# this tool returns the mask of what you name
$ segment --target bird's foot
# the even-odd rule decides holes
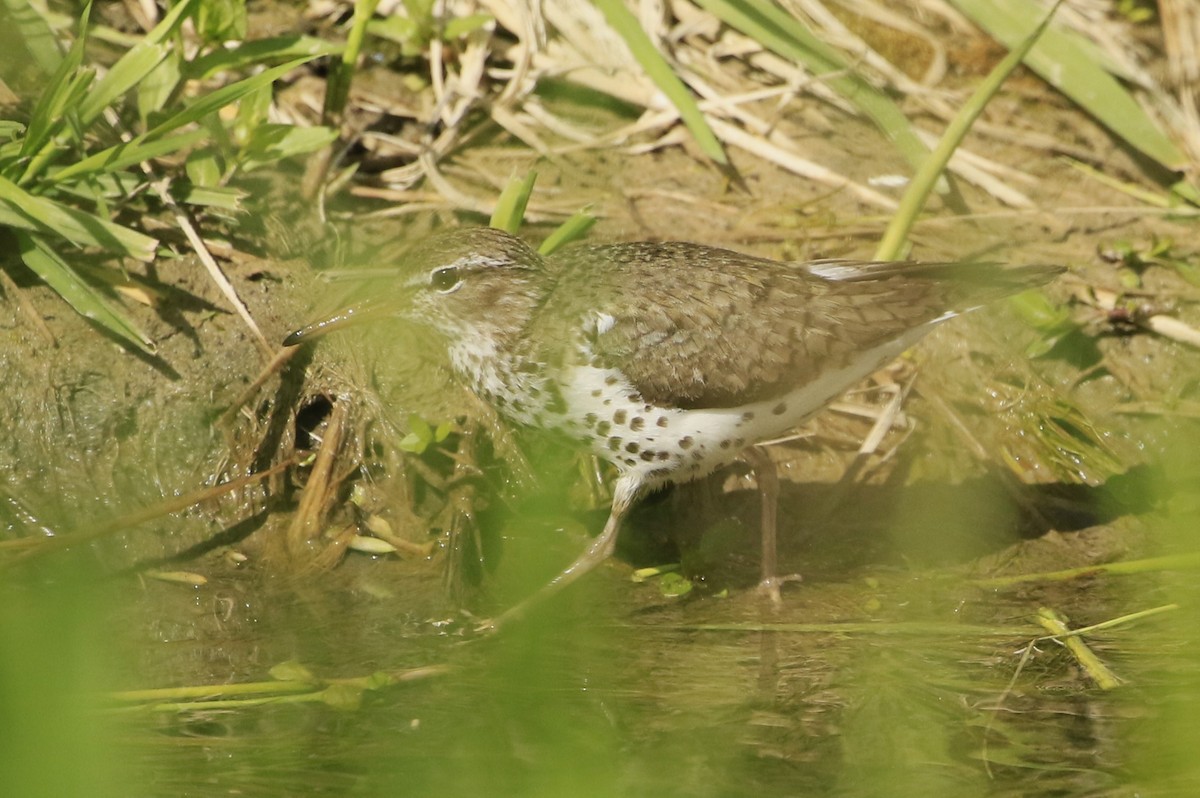
[[[757,587],[757,592],[770,600],[773,608],[778,609],[782,607],[781,587],[785,584],[791,582],[801,582],[803,577],[799,574],[790,574],[788,575],[776,575],[764,578]]]

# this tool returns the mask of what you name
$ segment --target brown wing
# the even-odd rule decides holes
[[[998,280],[1006,271],[974,264],[879,264],[828,260],[805,265],[780,263],[698,245],[641,243],[570,249],[550,264],[558,270],[557,283],[546,309],[565,326],[551,334],[564,339],[583,328],[594,366],[621,369],[646,401],[674,407],[725,407],[776,397],[811,380],[820,370],[845,364],[857,353],[895,339],[946,314],[1012,291],[1033,278]],[[589,315],[606,314],[603,324],[585,323]]]

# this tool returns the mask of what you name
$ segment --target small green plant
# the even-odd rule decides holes
[[[488,14],[473,14],[441,20],[435,15],[434,0],[403,0],[402,4],[406,12],[404,16],[394,14],[382,19],[372,19],[367,26],[367,32],[398,44],[404,57],[415,57],[423,54],[434,39],[451,42],[481,28],[493,19]]]
[[[333,130],[267,123],[272,83],[303,62],[338,51],[337,46],[299,35],[224,47],[221,42],[245,33],[244,3],[183,0],[173,5],[157,25],[107,68],[85,61],[91,5],[84,5],[68,52],[59,52],[54,28],[33,3],[12,1],[0,11],[19,23],[25,43],[46,78],[40,95],[26,99],[24,119],[0,119],[0,223],[14,234],[21,260],[76,310],[129,345],[151,353],[155,344],[72,263],[82,255],[113,271],[123,258],[149,262],[163,253],[159,241],[139,230],[138,218],[181,204],[227,212],[238,210],[241,194],[228,183],[238,173],[322,147],[336,136]],[[181,24],[191,17],[202,40],[194,55],[186,57]],[[213,76],[273,64],[250,77],[219,86]],[[185,176],[157,168],[158,161],[169,156],[185,158]],[[218,112],[236,103],[239,111],[230,121]],[[104,31],[106,41],[120,39],[115,31]]]

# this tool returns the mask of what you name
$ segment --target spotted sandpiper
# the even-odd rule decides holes
[[[614,465],[617,472],[610,515],[599,537],[538,595],[545,596],[567,586],[611,555],[623,520],[638,498],[666,484],[693,480],[735,460],[747,447],[785,432],[914,344],[938,324],[989,301],[1049,281],[1059,267],[958,263],[869,262],[842,260],[785,263],[691,243],[631,243],[575,246],[545,258],[517,237],[493,228],[464,228],[437,235],[410,250],[389,293],[292,332],[283,343],[292,346],[329,330],[381,315],[401,315],[435,330],[445,342],[453,370],[481,397],[514,423],[560,431]],[[764,585],[778,597],[774,573],[765,573]],[[499,618],[512,617],[523,604]]]

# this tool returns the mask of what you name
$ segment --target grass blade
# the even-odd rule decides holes
[[[875,253],[875,260],[893,260],[899,257],[910,230],[942,172],[974,122],[1008,77],[1020,64],[1046,30],[1058,6],[1057,2],[1029,35],[998,64],[979,86],[951,121],[934,151],[917,170]]]
[[[257,40],[243,43],[231,49],[221,49],[197,58],[183,67],[184,73],[189,79],[202,80],[220,71],[234,71],[250,66],[259,66],[272,61],[306,59],[335,55],[343,51],[342,45],[308,36],[294,35]]]
[[[698,4],[730,26],[750,37],[782,57],[804,64],[824,82],[852,102],[888,136],[913,168],[919,168],[929,151],[915,134],[906,116],[891,100],[850,69],[837,53],[814,36],[802,23],[774,4],[749,0],[697,0]]]
[[[379,0],[361,0],[354,4],[353,21],[342,56],[333,69],[328,80],[321,121],[325,124],[340,122],[349,95],[350,85],[356,70],[358,58],[361,51],[368,24],[373,16]]]
[[[208,138],[208,132],[202,129],[198,129],[154,141],[146,141],[144,136],[140,136],[130,141],[101,151],[49,175],[44,179],[48,183],[60,183],[86,175],[98,173],[111,173],[119,171],[136,164],[186,149]]]
[[[143,135],[145,139],[153,139],[191,123],[198,122],[209,114],[214,112],[250,93],[267,86],[293,69],[313,59],[317,55],[308,55],[271,68],[243,80],[230,84],[202,97],[184,109],[160,123]]]
[[[537,177],[537,172],[532,170],[520,179],[514,178],[509,181],[498,199],[489,223],[491,227],[503,230],[511,234],[516,234],[523,220],[526,207]]]
[[[557,228],[544,240],[538,250],[541,255],[549,255],[569,243],[582,239],[595,223],[597,218],[585,209],[576,213]]]
[[[1103,66],[1102,59],[1096,58],[1092,44],[1072,32],[1050,28],[1027,56],[1025,63],[1049,84],[1064,94],[1131,146],[1172,171],[1182,170],[1189,162],[1187,158],[1144,111],[1134,98]],[[989,34],[1011,49],[1032,31],[1042,6],[1031,0],[1007,0],[1003,4],[991,0],[952,0],[955,6]]]
[[[81,34],[72,45],[65,57],[60,57],[58,65],[50,77],[46,88],[42,93],[31,115],[27,134],[21,150],[22,156],[28,156],[41,150],[61,124],[65,110],[79,102],[94,73],[78,73],[83,58],[86,39],[85,32],[90,8],[89,4],[84,11],[80,23]]]
[[[3,0],[3,5],[7,8],[9,16],[18,32],[16,37],[30,53],[44,74],[49,75],[59,70],[63,58],[52,30],[40,13],[26,0]],[[83,21],[80,26],[80,31],[84,28],[91,4],[87,4],[83,11]]]
[[[96,84],[93,91],[80,103],[78,114],[82,127],[86,128],[114,101],[142,81],[170,51],[170,45],[164,43],[198,0],[180,0],[141,41],[124,54]]]
[[[623,0],[595,0],[596,6],[600,9],[608,23],[623,39],[634,57],[648,76],[679,112],[680,117],[706,155],[718,164],[728,165],[728,159],[720,142],[709,126],[690,91],[676,75],[643,29],[634,15],[625,5]]]
[[[39,236],[19,231],[17,237],[22,259],[29,268],[34,272],[79,313],[108,331],[121,340],[148,354],[155,353],[155,344],[136,325],[84,280]]]
[[[147,261],[153,259],[157,245],[156,240],[136,231],[44,198],[30,194],[5,178],[0,177],[0,223],[16,228],[41,233],[49,231],[80,245],[99,246],[112,253]]]

